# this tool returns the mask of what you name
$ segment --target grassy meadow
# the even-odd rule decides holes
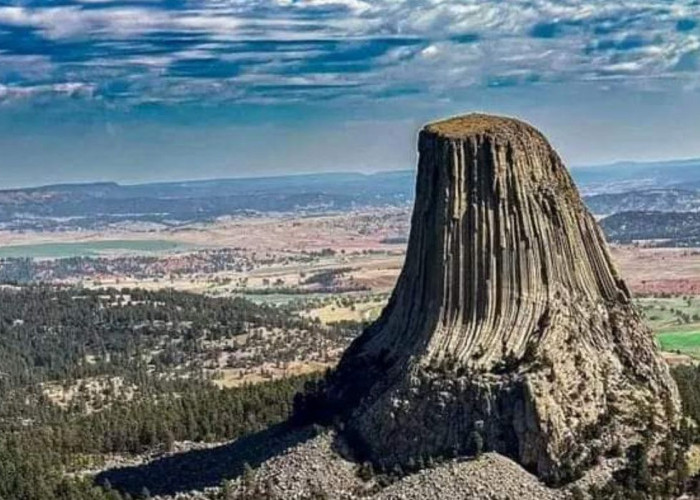
[[[43,243],[20,245],[10,245],[0,246],[0,258],[31,258],[48,259],[76,257],[98,256],[108,254],[135,253],[150,253],[176,250],[184,246],[179,243],[163,240],[101,240],[95,241],[60,243]]]
[[[637,302],[647,321],[657,335],[657,339],[662,350],[682,353],[700,359],[700,296],[679,296],[668,298],[640,298]]]

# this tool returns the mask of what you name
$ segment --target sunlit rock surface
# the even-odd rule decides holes
[[[505,454],[548,481],[565,480],[571,470],[585,468],[611,449],[625,449],[639,441],[642,430],[649,429],[654,443],[662,441],[680,417],[676,388],[655,346],[653,337],[630,302],[630,294],[611,261],[602,233],[583,203],[564,164],[543,135],[531,126],[513,119],[474,114],[429,124],[420,133],[416,198],[405,264],[391,299],[380,318],[351,345],[328,384],[325,405],[344,421],[344,427],[364,457],[382,465],[406,464],[427,456],[469,454],[475,446],[475,432],[482,438],[485,449]]]

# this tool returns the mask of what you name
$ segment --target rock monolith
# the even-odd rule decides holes
[[[567,170],[544,136],[530,125],[511,118],[472,114],[429,124],[420,131],[416,196],[405,264],[389,302],[378,320],[351,345],[325,387],[324,406],[342,425],[366,459],[387,467],[415,463],[431,456],[452,456],[473,453],[476,447],[508,455],[545,480],[565,480],[570,471],[585,468],[604,455],[625,450],[644,439],[652,447],[666,438],[680,418],[677,390],[650,332],[631,302],[630,292],[615,269],[598,224],[587,210]]]

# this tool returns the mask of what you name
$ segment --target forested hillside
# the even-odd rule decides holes
[[[666,212],[644,211],[618,212],[603,219],[601,225],[609,241],[621,243],[629,243],[635,241],[662,240],[656,242],[664,246],[681,247],[694,247],[700,245],[700,212]]]
[[[131,456],[156,448],[167,450],[180,441],[218,442],[259,431],[288,417],[294,396],[308,377],[297,377],[234,388],[218,388],[211,380],[211,373],[203,369],[204,357],[216,342],[248,335],[259,329],[274,329],[325,332],[322,327],[283,308],[257,305],[244,299],[216,299],[199,295],[167,291],[119,290],[90,291],[76,288],[34,287],[5,287],[0,290],[0,441],[0,499],[49,499],[120,498],[119,494],[93,487],[90,480],[70,475],[72,471],[99,469],[112,454]]]

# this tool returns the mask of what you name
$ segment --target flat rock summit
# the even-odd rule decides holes
[[[318,460],[306,468],[304,454],[318,448],[382,470],[414,470],[435,460],[445,465],[406,477],[393,488],[404,488],[394,498],[413,498],[419,487],[437,481],[448,493],[441,497],[431,486],[422,493],[440,498],[483,498],[492,498],[500,483],[516,483],[503,498],[548,498],[550,493],[533,493],[541,484],[566,485],[612,457],[625,457],[632,447],[643,447],[651,463],[660,456],[663,445],[678,426],[681,416],[677,389],[648,329],[631,303],[630,293],[616,270],[599,227],[587,209],[561,159],[541,133],[528,124],[510,118],[473,114],[428,124],[420,131],[416,196],[406,260],[390,301],[377,321],[350,345],[338,366],[315,391],[299,399],[297,413],[299,419],[335,425],[337,444],[294,451],[277,461],[286,465],[275,470],[275,460],[262,467],[306,480],[309,469],[327,480],[343,477],[341,464],[324,472]],[[439,460],[483,453],[491,458],[469,465]],[[521,471],[499,479],[499,470]],[[458,482],[448,486],[434,474]],[[478,478],[489,477],[485,489]],[[468,479],[459,484],[459,473]]]

